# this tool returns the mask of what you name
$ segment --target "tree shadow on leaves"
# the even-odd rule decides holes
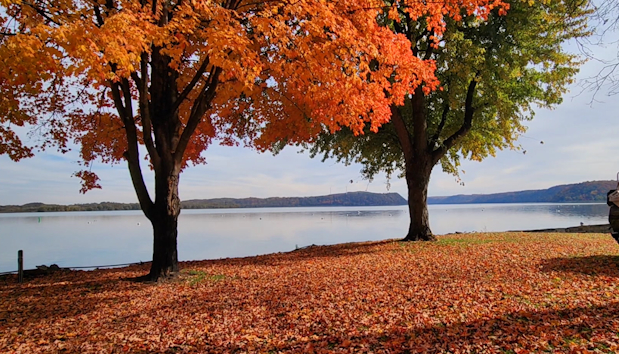
[[[336,351],[344,347],[354,352],[425,353],[500,353],[531,352],[581,352],[585,350],[606,353],[616,352],[611,348],[618,345],[616,335],[619,330],[619,323],[616,319],[616,315],[619,311],[619,303],[611,303],[605,306],[583,307],[562,310],[534,311],[522,311],[506,314],[496,318],[417,327],[396,327],[386,331],[378,331],[373,334],[359,334],[326,336],[310,341],[292,341],[284,346],[264,349],[282,352],[298,352],[311,347],[312,352]],[[321,332],[321,328],[314,328],[317,333]],[[234,351],[243,348],[227,348]],[[325,327],[325,333],[330,332]]]
[[[6,325],[17,324],[24,325],[61,317],[79,316],[90,313],[100,307],[110,303],[118,304],[130,301],[130,297],[121,295],[118,289],[119,284],[128,283],[122,279],[111,277],[106,277],[106,272],[115,270],[109,270],[87,271],[61,271],[46,275],[25,279],[25,284],[17,284],[17,275],[0,288],[0,296],[10,299],[13,304],[10,311],[0,311],[0,321]]]
[[[375,253],[382,250],[379,248],[384,245],[396,242],[395,240],[383,240],[381,241],[355,242],[331,245],[313,245],[292,251],[287,254],[293,259],[317,258],[324,257],[331,257],[350,256]]]
[[[594,276],[603,276],[619,278],[619,256],[613,255],[597,255],[595,256],[575,257],[557,258],[553,258],[545,260],[541,263],[541,270],[547,272],[553,271],[556,272],[562,272],[577,273]]]

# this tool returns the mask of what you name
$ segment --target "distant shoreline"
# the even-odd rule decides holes
[[[141,211],[138,203],[123,203],[103,202],[98,203],[63,205],[38,203],[31,203],[23,205],[0,205],[0,213],[35,213],[58,212],[77,212],[100,211]],[[398,204],[395,203],[391,204],[326,204],[304,205],[228,205],[209,206],[193,205],[188,206],[182,205],[181,210],[211,210],[275,208],[295,208],[318,207],[374,207],[397,206],[407,206],[407,203]],[[602,201],[583,201],[579,202],[473,202],[451,203],[429,203],[428,206],[474,205],[533,205],[537,204],[542,205],[546,204],[553,205],[584,205],[607,205]]]
[[[617,181],[591,181],[574,184],[560,185],[541,190],[531,190],[490,194],[457,195],[447,196],[430,196],[427,200],[428,205],[475,204],[507,204],[538,203],[605,203],[607,191],[617,188]],[[402,206],[407,205],[407,200],[397,193],[375,193],[359,191],[318,196],[302,197],[236,198],[193,199],[181,202],[181,209],[219,209],[242,208],[310,207],[349,206]],[[0,205],[0,213],[41,212],[90,211],[140,210],[139,203],[126,203],[106,202],[65,205],[38,203],[19,205]]]
[[[181,201],[181,209],[216,209],[294,207],[312,207],[349,206],[353,207],[364,206],[398,206],[407,205],[407,200],[397,193],[350,192],[346,193],[307,197],[284,197],[262,198],[244,198],[240,199],[232,198],[198,199]],[[136,210],[140,210],[139,203],[125,203],[104,202],[96,203],[65,205],[37,203],[30,203],[22,205],[12,205],[0,206],[0,213],[41,212],[97,211]]]

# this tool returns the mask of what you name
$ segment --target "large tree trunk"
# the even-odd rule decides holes
[[[435,241],[436,237],[432,233],[430,228],[427,204],[427,194],[430,177],[432,169],[432,164],[421,159],[406,162],[406,178],[408,190],[408,201],[410,220],[410,224],[408,233],[403,241]]]
[[[178,218],[181,208],[178,194],[179,168],[172,168],[172,171],[163,174],[163,178],[156,174],[156,199],[151,221],[153,226],[154,234],[153,260],[148,278],[153,281],[163,278],[173,276],[178,272],[177,233]]]
[[[436,240],[430,229],[427,205],[427,194],[430,176],[434,165],[438,161],[432,150],[428,145],[425,99],[424,93],[420,85],[404,107],[391,106],[392,120],[405,160],[405,177],[407,182],[410,222],[409,231],[403,241],[431,241]],[[408,130],[410,125],[412,129]]]
[[[152,224],[154,233],[153,260],[149,274],[138,279],[154,281],[173,275],[178,272],[177,237],[177,227],[180,210],[180,200],[178,194],[179,177],[186,149],[216,94],[220,76],[223,69],[210,64],[209,56],[204,57],[191,81],[180,91],[178,85],[179,72],[171,67],[172,57],[162,52],[164,48],[153,45],[150,53],[143,53],[140,58],[140,71],[131,74],[133,85],[127,77],[119,81],[109,80],[108,83],[111,90],[115,106],[123,122],[128,144],[128,148],[124,155],[127,160],[131,177],[141,208]],[[155,173],[155,201],[153,202],[145,183],[140,165],[139,143],[145,144],[151,165]],[[182,122],[179,115],[180,106],[190,98],[193,102],[186,121]],[[165,27],[171,18],[168,6],[163,6],[158,26]],[[133,103],[136,88],[139,95],[139,121],[134,114]],[[137,123],[142,125],[141,133],[137,127]],[[113,71],[117,67],[111,62]],[[203,77],[208,72],[208,78]]]
[[[149,275],[148,276],[149,279],[155,281],[160,278],[167,277],[175,275],[178,271],[177,236],[177,227],[178,213],[170,215],[164,211],[162,212],[156,211],[153,216],[154,243],[153,252],[153,258]]]

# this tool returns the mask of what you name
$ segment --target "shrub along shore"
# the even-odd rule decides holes
[[[329,353],[460,353],[589,352],[619,352],[619,246],[608,234],[580,233],[509,232],[441,235],[436,243],[405,243],[394,240],[310,247],[291,252],[244,258],[186,262],[181,262],[181,272],[177,278],[157,283],[137,283],[127,279],[147,273],[148,265],[93,271],[62,271],[31,279],[20,285],[13,276],[0,280],[0,352],[5,353]]]

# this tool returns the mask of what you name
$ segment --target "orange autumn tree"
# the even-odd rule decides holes
[[[390,119],[390,105],[402,103],[405,96],[421,84],[428,90],[436,87],[433,62],[415,58],[407,38],[378,25],[376,19],[379,14],[393,10],[382,1],[276,0],[272,1],[138,0],[0,0],[2,31],[0,47],[0,151],[17,161],[51,145],[65,151],[75,144],[80,146],[82,191],[100,187],[98,176],[89,169],[93,162],[116,163],[126,161],[141,209],[152,224],[154,232],[153,261],[147,279],[153,280],[178,272],[177,223],[180,207],[178,188],[180,173],[187,165],[205,163],[204,150],[215,140],[234,145],[240,138],[252,145],[256,140],[263,146],[276,141],[308,141],[326,127],[334,131],[345,125],[359,134],[367,124],[375,130]],[[423,16],[433,30],[440,36],[444,16],[460,17],[463,13],[483,15],[501,3],[497,0],[445,0],[437,2],[404,1],[414,19]],[[12,126],[25,126],[35,130],[41,138],[37,146],[25,146]],[[155,170],[154,190],[149,190],[142,174],[143,164]]]

